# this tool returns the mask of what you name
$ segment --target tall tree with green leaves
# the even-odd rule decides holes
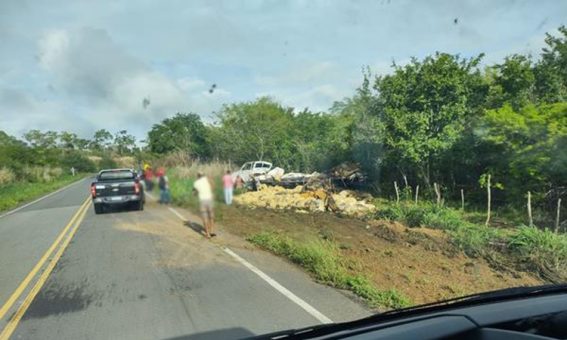
[[[205,126],[198,115],[193,113],[178,113],[173,117],[167,118],[158,124],[154,124],[149,132],[147,141],[150,151],[161,154],[179,150],[185,152],[190,155],[198,157],[207,157],[209,153],[207,142],[207,131]]]
[[[281,105],[268,97],[264,97],[251,102],[227,105],[218,113],[219,125],[213,133],[216,152],[224,158],[239,162],[254,160],[263,160],[275,162],[281,166],[287,166],[295,151],[294,142],[291,136],[293,124],[293,109]]]
[[[437,53],[433,56],[427,57],[422,61],[415,59],[405,66],[396,66],[393,74],[377,78],[374,86],[378,96],[378,103],[372,106],[373,114],[379,119],[383,134],[381,138],[390,158],[414,171],[426,185],[430,185],[435,171],[440,169],[439,157],[456,143],[464,130],[467,117],[478,115],[482,109],[481,105],[483,101],[479,93],[487,93],[487,87],[478,68],[482,55],[475,58],[467,59],[444,53]]]
[[[128,154],[132,152],[136,145],[135,143],[136,141],[135,137],[127,132],[127,130],[121,130],[115,133],[114,140],[114,145],[118,154],[123,155]]]
[[[109,149],[112,145],[113,140],[113,136],[110,132],[105,129],[100,129],[96,131],[95,132],[93,138],[88,146],[92,149],[97,151],[101,151],[107,149]]]

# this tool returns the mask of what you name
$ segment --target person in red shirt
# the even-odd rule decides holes
[[[147,166],[144,172],[144,176],[146,187],[146,188],[148,191],[152,191],[153,189],[153,178],[154,176],[152,168],[149,166]]]
[[[227,170],[225,175],[222,178],[224,193],[225,202],[227,205],[231,205],[232,201],[233,194],[234,182],[233,178],[232,178],[230,170]]]

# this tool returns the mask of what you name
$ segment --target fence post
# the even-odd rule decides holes
[[[416,186],[415,199],[415,203],[417,206],[418,201],[419,185]]]
[[[560,212],[561,202],[561,198],[559,198],[557,202],[557,209],[555,225],[555,233],[557,233],[559,232],[560,218]]]
[[[461,194],[461,210],[464,211],[464,190],[462,189],[460,190]]]
[[[394,181],[394,185],[396,194],[396,203],[399,203],[399,191],[398,186],[396,181]]]
[[[491,208],[491,176],[492,175],[488,174],[487,179],[487,218],[485,224],[487,226],[488,226],[490,222]]]
[[[439,185],[436,183],[434,183],[434,188],[437,198],[437,206],[440,206],[441,202],[441,195]]]
[[[527,200],[527,206],[529,222],[529,226],[532,227],[533,227],[533,221],[531,205],[531,193],[532,192],[528,191]]]

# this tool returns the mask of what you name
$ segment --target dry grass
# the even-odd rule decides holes
[[[11,183],[15,181],[16,177],[14,173],[11,169],[5,167],[1,167],[3,168],[0,168],[0,185],[5,185]]]
[[[123,156],[121,157],[117,157],[114,159],[118,167],[123,168],[136,168],[136,161],[134,157],[130,156]]]
[[[172,167],[174,171],[176,177],[180,179],[194,179],[197,177],[197,173],[201,172],[208,176],[212,178],[221,178],[228,168],[229,167],[228,163],[218,162],[203,163],[198,161],[194,161],[188,166],[176,166]]]
[[[62,176],[63,171],[60,167],[40,166],[27,166],[23,168],[22,175],[23,179],[32,182],[50,182]]]

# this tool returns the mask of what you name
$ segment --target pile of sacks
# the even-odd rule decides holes
[[[272,186],[260,185],[259,190],[245,193],[234,197],[234,203],[251,208],[260,207],[274,209],[287,209],[302,212],[322,212],[328,210],[330,200],[333,204],[333,210],[338,213],[354,217],[362,217],[376,211],[375,206],[363,200],[359,200],[352,191],[345,190],[328,197],[328,192],[321,188],[319,189],[304,191],[302,186],[298,186],[292,189],[288,189],[278,186]]]

